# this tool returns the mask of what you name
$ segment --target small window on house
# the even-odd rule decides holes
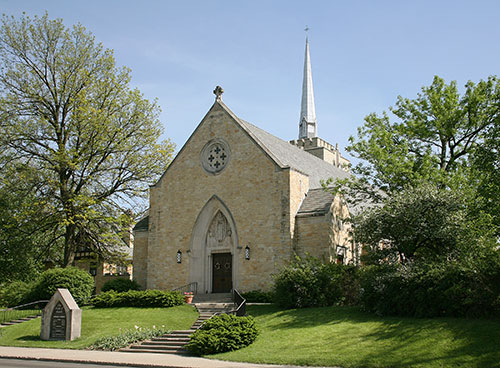
[[[117,274],[120,275],[126,275],[128,274],[127,270],[127,266],[122,265],[118,265],[116,268]]]

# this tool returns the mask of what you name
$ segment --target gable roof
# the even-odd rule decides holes
[[[161,181],[163,177],[197,131],[211,112],[221,107],[233,120],[257,145],[271,160],[282,169],[290,168],[309,176],[309,189],[321,188],[320,180],[326,180],[329,178],[345,178],[350,176],[350,174],[287,142],[259,128],[254,125],[239,118],[223,103],[221,99],[217,99],[183,146],[157,183]]]
[[[149,214],[147,214],[147,215],[137,222],[133,229],[135,231],[147,231],[149,227]]]
[[[309,190],[309,191],[303,201],[297,213],[298,216],[319,215],[323,215],[329,212],[331,206],[334,199],[334,196],[329,192],[324,191],[322,188],[320,188]]]
[[[272,135],[250,123],[240,119],[240,122],[252,133],[256,142],[266,147],[274,156],[278,164],[282,167],[289,167],[305,174],[309,176],[309,189],[321,188],[320,180],[326,180],[331,177],[336,178],[348,178],[350,174],[339,168],[305,151],[290,143]]]

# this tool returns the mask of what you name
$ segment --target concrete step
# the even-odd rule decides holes
[[[168,334],[167,334],[168,336],[177,335],[189,335],[195,332],[191,329],[188,330],[175,330]],[[164,336],[166,336],[165,334]]]
[[[170,337],[169,335],[162,337],[156,337],[150,340],[153,341],[160,341],[158,342],[165,341],[182,341],[189,342],[190,338],[189,336],[183,337]]]
[[[201,302],[205,303],[212,302],[218,303],[216,302],[231,302],[232,300],[232,294],[230,293],[212,293],[208,294],[196,294],[193,299],[193,303],[199,303]]]
[[[187,350],[181,349],[158,350],[154,349],[139,349],[123,348],[119,350],[120,352],[141,353],[154,353],[173,354],[186,355],[190,355],[190,354]]]
[[[181,341],[172,340],[168,341],[146,341],[142,342],[140,346],[155,346],[162,347],[181,346],[186,345],[189,341],[190,340],[185,341]]]
[[[177,350],[183,349],[185,344],[181,345],[177,344],[178,345],[157,345],[144,343],[140,345],[134,345],[130,346],[130,349],[136,349],[145,350],[143,349],[152,350],[162,350],[166,351]]]

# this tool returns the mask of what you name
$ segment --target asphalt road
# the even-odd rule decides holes
[[[108,365],[81,363],[62,362],[46,361],[33,360],[15,359],[10,359],[0,358],[0,367],[3,368],[67,368],[115,368],[121,366],[115,365]],[[128,366],[128,368],[135,368],[132,366]]]

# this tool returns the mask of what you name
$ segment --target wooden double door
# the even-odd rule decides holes
[[[213,253],[212,256],[212,293],[226,293],[232,290],[232,253]]]

